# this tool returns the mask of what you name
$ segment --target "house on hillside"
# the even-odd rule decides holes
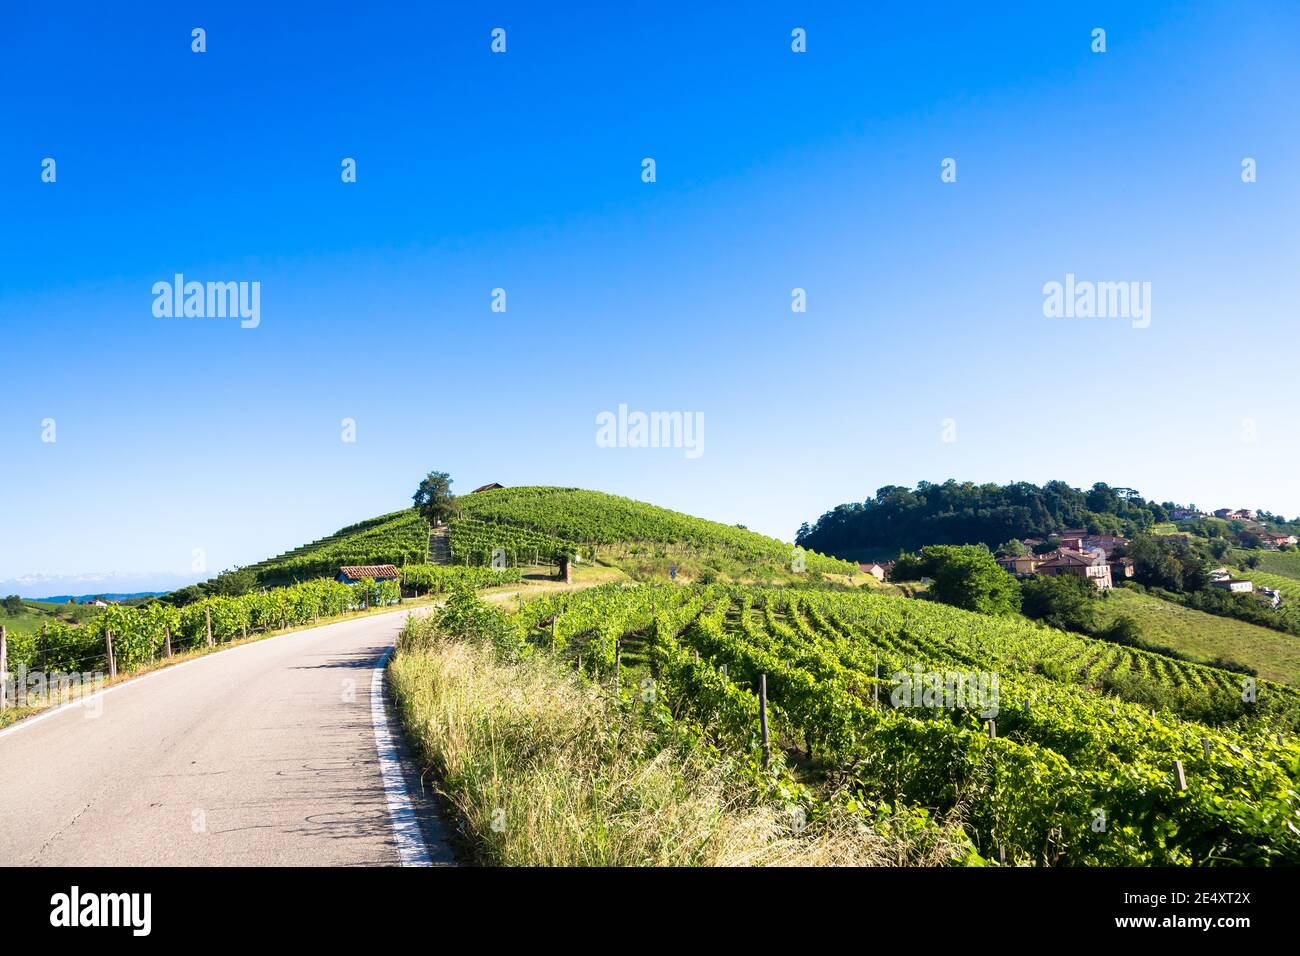
[[[1251,521],[1255,520],[1255,512],[1250,509],[1233,509],[1224,508],[1215,510],[1214,517],[1226,520],[1232,520]]]
[[[1082,550],[1086,551],[1100,549],[1109,554],[1118,547],[1124,547],[1130,544],[1130,539],[1121,536],[1106,534],[1101,535],[1089,535],[1084,537]]]
[[[1024,576],[1033,574],[1039,565],[1045,561],[1044,556],[1030,554],[1015,556],[1017,555],[1001,556],[996,559],[998,564],[1005,570],[1017,576]]]
[[[400,573],[396,567],[391,564],[387,565],[361,566],[341,566],[335,580],[345,584],[355,584],[367,578],[377,581],[392,580],[400,579]]]
[[[1123,580],[1132,579],[1134,575],[1134,559],[1127,557],[1121,558],[1112,558],[1108,560],[1111,573],[1112,583],[1118,580]]]
[[[1211,581],[1211,586],[1234,593],[1253,593],[1253,584],[1250,580],[1234,579],[1229,577]]]
[[[1095,587],[1100,590],[1110,589],[1113,585],[1110,565],[1107,561],[1105,553],[1099,550],[1088,552],[1083,552],[1062,548],[1054,556],[1038,565],[1037,573],[1049,576],[1056,576],[1062,574],[1071,574],[1082,577],[1092,582]]]
[[[502,489],[506,486],[498,483],[489,483],[474,489],[469,494],[473,494],[491,490]]]
[[[860,570],[872,576],[878,581],[883,582],[887,579],[889,571],[892,568],[893,562],[883,564],[876,562],[869,563],[859,563]]]
[[[1169,513],[1169,517],[1171,521],[1177,522],[1199,518],[1204,515],[1200,512],[1191,508],[1174,508]]]
[[[1086,532],[1080,531],[1067,531],[1059,534],[1060,548],[1075,551],[1081,551],[1085,550]]]
[[[1298,541],[1297,536],[1285,533],[1267,532],[1263,532],[1258,535],[1266,547],[1272,549],[1277,549],[1284,545],[1296,545]]]

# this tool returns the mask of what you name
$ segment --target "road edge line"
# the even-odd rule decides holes
[[[396,648],[389,647],[373,669],[370,694],[372,720],[377,756],[388,808],[389,821],[403,867],[431,867],[432,863],[427,845],[407,786],[391,718],[388,712],[386,688],[387,665]]]

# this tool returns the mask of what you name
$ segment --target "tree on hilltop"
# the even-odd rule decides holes
[[[413,505],[430,525],[439,525],[448,520],[454,513],[455,499],[451,492],[452,480],[448,473],[431,471],[420,483],[413,497]]]

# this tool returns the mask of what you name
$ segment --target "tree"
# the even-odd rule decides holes
[[[922,559],[927,575],[933,579],[930,592],[937,600],[968,610],[991,615],[1009,615],[1019,611],[1021,603],[1020,587],[1014,577],[1002,569],[986,547],[941,545],[927,547],[922,550]]]
[[[11,615],[17,615],[21,613],[23,609],[23,605],[20,596],[16,595],[10,595],[5,597],[2,602],[4,610]]]
[[[1097,590],[1089,580],[1073,574],[1063,574],[1052,576],[1036,576],[1022,584],[1022,613],[1026,616],[1060,629],[1090,634],[1096,630],[1098,623],[1097,610],[1099,599]]]
[[[998,547],[995,554],[1000,557],[1020,557],[1028,554],[1028,549],[1023,542],[1018,539],[1013,538]]]
[[[450,492],[452,481],[448,473],[431,471],[420,483],[413,497],[414,506],[430,525],[441,525],[454,514],[455,497]]]
[[[257,576],[253,570],[237,568],[223,572],[207,584],[207,591],[214,595],[234,597],[249,593],[257,585]]]

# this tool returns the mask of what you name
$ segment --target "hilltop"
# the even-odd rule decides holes
[[[620,568],[636,579],[667,578],[674,564],[681,579],[778,582],[809,573],[848,577],[857,573],[856,565],[812,552],[802,554],[805,571],[795,571],[796,546],[740,527],[719,523],[617,495],[574,488],[535,486],[484,490],[456,498],[456,512],[445,532],[451,564],[482,565],[490,563],[494,549],[503,549],[509,566],[553,563],[561,552]],[[409,564],[424,562],[429,554],[430,527],[417,511],[408,509],[364,520],[246,568],[261,586],[332,575],[340,565]]]

